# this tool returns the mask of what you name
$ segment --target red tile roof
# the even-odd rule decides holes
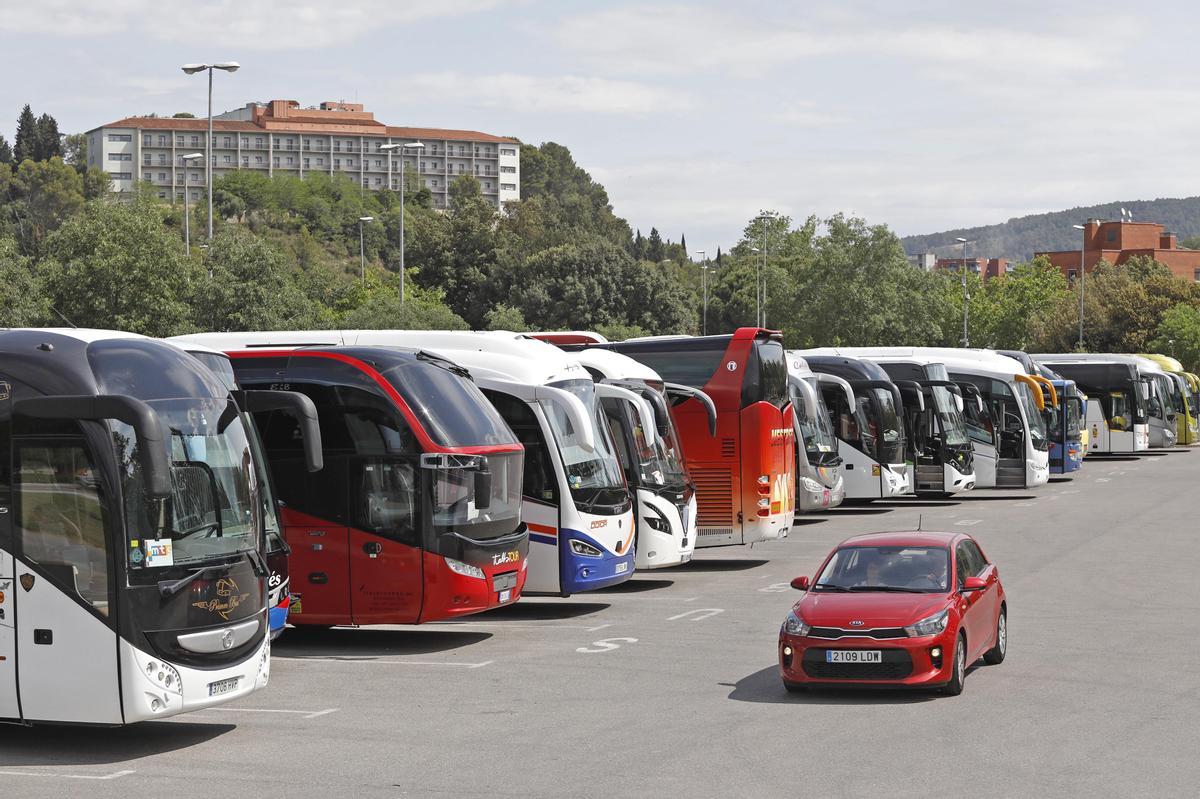
[[[396,138],[469,141],[476,142],[519,143],[516,138],[502,137],[477,131],[433,128],[387,126],[377,122],[358,120],[347,120],[345,124],[361,125],[364,129],[360,135],[389,136]],[[203,131],[207,129],[207,119],[198,118],[128,117],[102,126],[106,128],[132,128],[154,130],[174,130]],[[213,131],[232,131],[284,133],[289,129],[279,124],[285,120],[273,120],[276,124],[268,129],[249,121],[222,120],[213,119]],[[322,128],[310,126],[328,123],[329,119],[310,120],[294,115],[289,120],[303,123],[304,127],[295,129],[295,133],[355,135],[343,128]]]

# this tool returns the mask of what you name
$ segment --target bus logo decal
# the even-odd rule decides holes
[[[727,362],[726,367],[728,371],[733,372],[737,370],[737,362],[730,360],[732,361]]]
[[[227,629],[223,631],[221,638],[221,645],[224,650],[228,650],[232,648],[234,643],[234,633],[232,629]]]
[[[30,591],[35,583],[35,576],[31,573],[25,573],[20,576],[19,580],[22,587],[26,592]]]
[[[597,520],[593,520],[590,526],[593,530],[601,528],[607,526],[609,520],[605,519],[601,519]]]
[[[216,614],[228,621],[230,615],[251,595],[247,592],[241,592],[239,587],[233,578],[227,577],[218,580],[216,584],[216,598],[205,601],[192,603],[193,607]]]

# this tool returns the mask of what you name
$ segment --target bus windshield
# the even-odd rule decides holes
[[[788,375],[785,350],[781,342],[776,339],[757,340],[747,368],[742,388],[742,406],[745,407],[755,402],[766,402],[781,408],[789,402]]]
[[[1067,438],[1073,440],[1079,439],[1082,427],[1083,402],[1081,397],[1074,393],[1071,393],[1066,400],[1067,422]]]
[[[667,432],[666,436],[648,441],[640,423],[640,419],[627,402],[622,404],[625,406],[625,416],[631,426],[636,451],[634,457],[642,486],[662,487],[669,486],[676,490],[686,482],[686,475],[681,461],[680,452],[673,425]]]
[[[382,375],[390,382],[419,420],[421,425],[435,442],[446,447],[479,446],[513,444],[517,441],[511,429],[466,373],[435,357],[419,353],[417,359],[389,369]]]
[[[170,399],[149,402],[161,419],[169,437],[172,494],[161,504],[144,496],[137,437],[132,427],[122,422],[113,421],[113,437],[121,475],[127,526],[129,565],[133,568],[189,565],[227,557],[250,550],[259,549],[264,527],[262,481],[242,416],[232,401],[211,399]]]
[[[436,459],[440,462],[428,470],[432,473],[432,522],[436,532],[458,531],[474,538],[494,538],[511,533],[519,519],[521,511],[523,452],[516,451],[477,456],[456,457],[451,455]]]
[[[821,462],[826,453],[835,453],[837,449],[837,442],[828,411],[824,405],[822,394],[815,377],[802,377],[811,388],[819,407],[812,413],[798,390],[794,390],[792,405],[808,459],[811,464],[815,465]]]
[[[903,463],[905,459],[906,438],[903,430],[903,426],[892,393],[884,389],[874,387],[871,391],[871,398],[877,412],[869,418],[877,420],[877,431],[878,447],[878,459],[880,463],[889,464]]]
[[[1023,409],[1030,435],[1031,441],[1036,448],[1045,448],[1047,437],[1046,425],[1041,412],[1038,408],[1031,390],[1027,384],[1022,382],[1016,384],[1015,389],[1016,395]]]
[[[579,445],[576,432],[564,410],[555,402],[544,402],[543,406],[563,462],[569,487],[576,503],[610,505],[623,503],[626,488],[608,426],[596,397],[593,382],[587,378],[556,383],[551,387],[570,392],[581,400],[595,428],[595,449],[591,453]]]
[[[931,390],[940,425],[944,435],[944,443],[950,446],[966,446],[969,441],[965,423],[955,401],[954,396],[946,386],[934,385]]]

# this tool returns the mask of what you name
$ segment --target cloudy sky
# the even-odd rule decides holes
[[[129,114],[204,110],[204,83],[177,70],[183,62],[234,59],[244,64],[240,73],[217,76],[214,105],[221,110],[271,98],[360,101],[388,124],[468,128],[567,145],[581,165],[606,186],[616,212],[647,233],[652,224],[673,240],[685,232],[692,251],[732,245],[746,220],[765,207],[800,217],[851,211],[905,234],[1002,221],[1012,216],[1107,201],[1198,194],[1200,95],[1196,64],[1197,16],[1191,3],[1025,2],[830,2],[648,3],[557,0],[215,0],[187,5],[150,0],[11,2],[0,12],[0,131],[11,141],[16,116],[25,102],[57,117],[64,132],[81,131]]]

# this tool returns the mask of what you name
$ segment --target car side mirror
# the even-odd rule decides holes
[[[809,577],[805,576],[800,576],[793,579],[790,584],[792,588],[802,591],[807,591],[810,587]]]
[[[966,578],[960,590],[964,593],[984,590],[987,586],[986,582],[983,578],[976,576]]]

